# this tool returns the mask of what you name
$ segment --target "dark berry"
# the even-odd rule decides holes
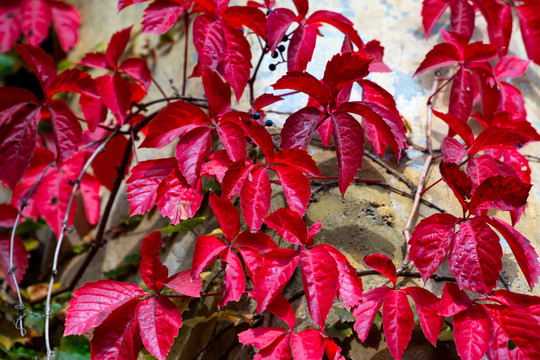
[[[266,120],[265,125],[266,126],[268,127],[273,126],[273,121],[271,120]]]
[[[269,15],[272,11],[272,9],[268,9],[266,14]]]
[[[238,28],[238,29],[243,35],[244,31],[242,28]]]
[[[286,35],[284,35],[281,41],[284,42],[288,41],[288,36]]]
[[[252,117],[253,117],[253,119],[257,120],[261,118],[261,117],[260,113],[256,112],[255,112]]]
[[[278,46],[278,49],[280,52],[284,52],[286,48],[284,48],[286,47],[282,44]]]
[[[266,223],[262,223],[260,230],[260,231],[264,231],[268,229],[268,227]]]
[[[269,66],[269,70],[272,71],[276,70],[276,65],[274,64],[270,64]]]
[[[279,55],[277,51],[274,51],[271,56],[273,57],[271,58],[277,58]]]
[[[250,109],[248,112],[248,114],[252,114],[254,112]]]

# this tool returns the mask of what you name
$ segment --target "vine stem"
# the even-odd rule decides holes
[[[14,285],[18,300],[19,304],[15,307],[19,311],[19,315],[16,320],[16,326],[20,331],[22,338],[25,334],[25,330],[23,325],[23,321],[25,313],[25,307],[23,303],[21,294],[16,278],[16,274],[17,268],[14,264],[14,246],[15,236],[16,230],[24,209],[28,204],[30,198],[50,167],[56,166],[56,162],[52,162],[46,166],[30,190],[25,199],[21,202],[19,211],[15,220],[12,230],[10,239],[9,258],[9,264],[8,276],[11,275],[12,276]]]
[[[183,74],[182,95],[183,96],[185,96],[187,81],[187,67],[188,59],[189,31],[189,12],[186,12],[184,19],[185,40],[184,49],[184,55]]]
[[[92,154],[89,159],[85,163],[73,185],[73,188],[69,199],[60,234],[56,245],[53,262],[50,280],[46,299],[45,316],[45,342],[47,353],[47,360],[50,360],[52,353],[50,344],[49,327],[51,311],[51,298],[52,290],[57,272],[57,267],[60,250],[65,233],[67,228],[70,210],[81,181],[88,168],[99,153],[103,151],[108,143],[116,134],[120,130],[117,128]]]
[[[261,45],[261,55],[258,61],[252,76],[248,81],[249,89],[249,95],[250,103],[253,107],[254,99],[254,84],[259,70],[263,60],[265,56],[268,52],[268,48]]]

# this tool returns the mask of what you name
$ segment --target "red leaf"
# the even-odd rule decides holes
[[[20,3],[21,5],[23,14],[22,21],[22,26],[23,32],[30,45],[37,46],[47,38],[49,29],[51,22],[51,17],[49,13],[49,8],[47,2],[44,0],[27,0]]]
[[[363,299],[353,311],[353,314],[356,320],[354,327],[354,329],[357,333],[360,340],[365,341],[375,317],[387,295],[392,289],[388,287],[378,287],[368,291],[363,294]]]
[[[216,126],[216,130],[227,153],[229,157],[232,161],[238,161],[244,159],[246,156],[246,144],[247,146],[246,136],[243,129],[236,123],[232,121],[226,121],[226,114],[222,119],[220,123]]]
[[[203,161],[211,152],[212,146],[211,129],[204,127],[199,127],[190,131],[182,136],[176,147],[176,157],[178,161],[178,166],[180,171],[190,186],[195,187],[200,177],[200,172]]]
[[[322,80],[328,94],[333,99],[337,98],[338,92],[345,86],[351,84],[356,81],[360,80],[369,74],[368,66],[372,59],[362,56],[358,53],[347,52],[347,53],[334,55],[331,60],[327,62],[324,75]]]
[[[157,200],[156,204],[159,210],[162,215],[171,218],[171,225],[176,225],[181,221],[193,217],[200,206],[203,196],[195,189],[189,186],[185,179],[178,169],[175,168],[168,177],[161,182],[157,188]]]
[[[239,341],[243,344],[247,345],[254,346],[258,349],[262,349],[268,347],[283,335],[288,333],[285,329],[279,328],[267,327],[265,328],[255,328],[249,329],[238,334]],[[288,335],[286,338],[288,343]]]
[[[240,123],[246,134],[249,137],[260,147],[265,157],[267,164],[270,164],[274,155],[274,144],[271,136],[266,127],[254,121],[243,121]]]
[[[122,62],[120,66],[120,70],[132,78],[137,81],[143,86],[145,90],[148,90],[150,86],[152,81],[152,77],[151,72],[145,60],[137,58],[128,58]]]
[[[438,313],[439,309],[440,299],[427,290],[419,287],[409,287],[402,289],[410,296],[411,296],[416,306],[416,310],[418,314],[423,332],[430,343],[436,346],[437,340],[444,323],[444,319]]]
[[[502,55],[506,55],[509,45],[510,39],[512,32],[512,6],[505,4],[500,4],[492,0],[476,0],[475,4],[485,18],[488,25],[488,33],[491,43],[499,48],[499,53]]]
[[[57,160],[61,163],[72,157],[77,150],[79,145],[82,141],[82,128],[76,117],[68,106],[62,100],[54,100],[49,102],[49,110],[51,117],[51,121],[57,152]]]
[[[386,255],[380,254],[373,254],[368,256],[364,257],[364,263],[369,267],[375,270],[386,277],[391,280],[395,287],[397,279],[397,275],[395,266],[391,260]]]
[[[473,76],[469,71],[460,67],[454,78],[452,83],[448,114],[447,116],[453,115],[463,123],[466,124],[470,116],[473,104]],[[466,141],[469,147],[473,139],[472,131],[461,132],[460,136]],[[441,117],[441,119],[451,126],[451,130],[457,131],[466,128],[462,125],[456,125],[454,121],[450,122]],[[457,1],[453,3],[465,3],[462,1]]]
[[[49,84],[53,81],[56,76],[56,68],[52,59],[41,48],[26,44],[14,46],[23,59],[30,67],[38,79],[45,93],[48,88]]]
[[[222,266],[225,272],[225,278],[223,284],[223,295],[218,304],[218,307],[223,307],[230,301],[239,301],[245,289],[246,281],[242,264],[240,260],[236,254],[230,250],[225,250],[222,254],[221,258],[222,262]]]
[[[441,162],[439,167],[442,177],[447,184],[452,190],[454,194],[464,209],[467,208],[466,200],[471,198],[472,183],[471,179],[467,177],[466,173],[462,170],[459,169],[459,165],[454,163],[448,163],[444,162]]]
[[[299,252],[291,249],[276,249],[268,252],[263,258],[263,262],[261,267],[255,274],[254,283],[255,287],[252,293],[253,298],[257,301],[257,312],[264,311],[289,280],[294,272],[300,259]]]
[[[246,229],[238,236],[234,243],[235,248],[238,250],[237,246],[241,246],[249,248],[256,251],[267,252],[272,249],[278,248],[277,246],[272,238],[268,235],[264,233],[260,232],[252,233]]]
[[[231,89],[229,85],[223,81],[217,73],[203,66],[202,76],[202,80],[206,97],[207,97],[209,109],[210,117],[218,119],[216,118],[231,110]]]
[[[119,154],[123,154],[129,144],[127,138],[124,136],[115,136],[110,141],[103,152],[98,153],[95,159],[92,163],[92,167],[94,171],[94,174],[104,186],[111,190],[118,175],[117,171],[115,171],[121,164],[122,160]],[[123,176],[126,174],[120,174]]]
[[[475,191],[473,196],[469,205],[471,210],[488,208],[487,209],[513,210],[525,205],[532,185],[523,183],[518,177],[499,176],[490,177],[482,182]]]
[[[256,98],[253,104],[253,107],[258,110],[259,110],[273,104],[278,102],[284,100],[283,98],[272,94],[265,93]]]
[[[318,10],[313,13],[307,20],[307,24],[311,24],[326,23],[331,25],[343,33],[346,37],[348,36],[353,43],[360,49],[364,49],[364,45],[356,30],[355,30],[351,21],[342,14],[336,12],[324,10]],[[365,45],[367,50],[369,47],[371,42]],[[372,56],[368,56],[371,58]]]
[[[214,236],[202,235],[197,237],[192,263],[192,272],[191,270],[192,277],[196,277],[218,257],[228,246]]]
[[[339,298],[343,301],[345,306],[354,306],[361,302],[363,287],[361,278],[357,276],[357,271],[349,262],[345,256],[335,248],[327,244],[322,244],[318,246],[323,246],[334,259],[339,273]]]
[[[17,0],[2,1],[0,5],[0,52],[3,53],[9,51],[19,38],[22,30],[21,28],[22,20],[22,13],[20,10],[20,2]]]
[[[422,13],[422,21],[426,37],[427,40],[434,26],[437,21],[442,15],[446,9],[450,4],[447,0],[426,0],[423,2]]]
[[[301,24],[293,32],[287,51],[287,67],[288,71],[304,71],[311,60],[314,52],[318,30],[318,24],[309,24],[305,26]]]
[[[36,141],[38,124],[41,116],[41,107],[36,108],[26,108],[19,111],[15,114],[11,122],[4,126],[0,135],[0,168],[4,169],[0,174],[0,180],[13,190],[15,186],[23,176],[30,163]]]
[[[149,5],[144,11],[142,27],[143,25],[143,33],[163,34],[169,30],[184,12],[186,5],[191,4],[191,2],[187,2],[183,4],[181,2],[169,0],[157,0]]]
[[[465,291],[461,290],[457,285],[453,283],[448,282],[444,284],[442,296],[440,302],[440,308],[439,313],[441,316],[448,317],[452,316],[469,308],[472,304],[472,302],[468,296]]]
[[[465,37],[466,39],[470,39],[474,30],[475,11],[472,5],[467,2],[463,1],[453,1],[451,4],[451,24],[454,31],[459,34]]]
[[[454,315],[454,339],[456,344],[457,352],[463,360],[478,360],[482,358],[488,348],[490,323],[487,315],[482,306],[476,305]]]
[[[220,198],[214,193],[210,193],[209,201],[210,205],[227,240],[231,241],[236,238],[239,232],[240,228],[240,218],[238,212],[236,208],[229,200]]]
[[[255,231],[259,230],[270,208],[270,203],[272,190],[267,170],[256,167],[255,166],[245,181],[240,192],[242,214],[247,224],[251,231]]]
[[[498,175],[500,170],[498,168],[497,164],[492,156],[485,154],[487,155],[482,155],[476,158],[471,157],[467,165],[467,175],[472,181],[472,192],[474,193],[479,185],[484,182],[487,178]]]
[[[302,248],[300,251],[300,261],[302,273],[302,279],[309,311],[312,319],[320,328],[324,328],[325,321],[337,292],[339,284],[338,281],[339,274],[333,257],[321,246],[316,246],[309,250]]]
[[[10,204],[4,203],[0,203],[0,227],[13,227],[15,223],[15,221],[19,211],[16,207]]]
[[[505,56],[500,58],[494,68],[494,72],[497,78],[514,78],[522,76],[526,72],[527,68],[531,61],[521,59],[516,56]]]
[[[100,123],[101,123],[105,120],[107,116],[108,110],[103,103],[100,98],[90,97],[92,96],[81,95],[79,100],[79,104],[82,112],[87,123],[88,129],[89,131],[94,132]]]
[[[434,48],[427,53],[426,58],[422,62],[417,70],[413,76],[414,77],[419,75],[427,71],[438,68],[449,66],[453,64],[458,63],[461,59],[457,49],[454,45],[447,43],[441,43],[434,46]]]
[[[450,270],[455,277],[460,288],[466,288],[478,293],[489,293],[496,285],[502,266],[502,249],[497,234],[487,225],[481,219],[472,219],[472,220],[460,223],[460,230],[456,233],[449,256],[448,262]]]
[[[199,277],[192,279],[190,270],[186,270],[173,275],[166,279],[163,283],[167,287],[172,290],[188,296],[195,297],[200,297],[200,293],[202,285],[202,279]]]
[[[298,170],[292,167],[283,165],[272,165],[272,169],[276,172],[280,180],[286,201],[290,209],[303,216],[308,206],[311,193],[310,183],[309,179]]]
[[[95,330],[90,344],[92,359],[101,360],[117,358],[115,359],[137,360],[142,343],[136,313],[137,302],[132,300],[116,310],[106,318],[102,325]]]
[[[331,101],[322,83],[317,78],[306,72],[294,71],[290,71],[271,86],[276,90],[280,90],[287,89],[300,91],[317,100],[322,107],[326,107]]]
[[[298,359],[322,359],[324,354],[325,344],[325,339],[321,335],[321,331],[317,330],[310,329],[304,330],[298,333],[291,333],[290,338],[291,347],[291,351],[294,357]]]
[[[85,211],[87,219],[90,224],[95,225],[99,222],[100,218],[100,200],[99,191],[101,184],[97,178],[87,173],[85,173],[81,181],[80,186],[81,193],[83,198]]]
[[[339,173],[338,186],[343,197],[346,190],[356,176],[357,170],[361,168],[364,151],[364,139],[362,127],[349,113],[337,112],[332,115],[332,123],[337,156]]]
[[[252,170],[255,166],[247,158],[234,162],[227,171],[223,179],[222,188],[222,197],[226,199],[230,199],[234,197],[239,194],[245,181],[250,175]]]
[[[531,1],[523,1],[520,6],[516,6],[515,9],[517,10],[521,31],[524,44],[527,51],[528,57],[538,64],[540,63],[540,52],[537,46],[538,41],[540,38],[540,7],[538,3]]]
[[[237,28],[247,27],[264,40],[266,40],[267,35],[266,20],[266,15],[259,9],[248,6],[228,6],[223,14],[223,18],[230,26]]]
[[[308,153],[307,151],[299,149],[293,148],[281,150],[274,155],[273,165],[277,163],[285,165],[295,168],[297,170],[310,175],[321,175],[316,163]]]
[[[294,311],[291,305],[288,301],[282,294],[278,293],[272,302],[269,304],[268,309],[271,313],[285,322],[286,322],[290,330],[294,328],[296,321],[296,316]]]
[[[168,270],[166,266],[162,264],[159,258],[161,244],[163,243],[160,233],[156,231],[154,231],[143,239],[141,249],[141,254],[142,258],[139,265],[141,276],[147,287],[159,293],[164,286],[163,282],[168,278]]]
[[[441,148],[444,158],[444,162],[448,163],[452,163],[459,164],[463,158],[467,154],[466,150],[460,142],[453,138],[448,136],[443,139]],[[468,167],[467,170],[467,175],[470,177],[468,173]],[[473,185],[474,187],[474,180]]]
[[[214,177],[218,183],[222,184],[225,174],[231,165],[231,161],[225,150],[218,150],[210,155],[207,162],[202,164],[201,169],[201,176]]]
[[[493,295],[489,298],[491,299],[505,305],[518,310],[521,310],[531,315],[536,317],[540,317],[540,297],[536,296],[517,293],[502,289],[495,291]]]
[[[131,106],[131,91],[128,82],[123,79],[122,78],[119,73],[116,72],[112,75],[105,75],[97,79],[98,88],[102,100],[105,105],[114,115],[120,124],[124,124],[124,122]]]
[[[28,267],[28,260],[30,256],[24,245],[23,241],[19,237],[15,237],[13,247],[13,260],[15,279],[18,285],[20,283]],[[10,242],[11,240],[9,235],[4,233],[0,233],[0,265],[3,270],[4,275],[8,284],[14,292],[16,288],[12,274],[9,274],[10,266]]]
[[[34,94],[29,90],[12,87],[0,87],[0,126],[1,126],[11,121],[15,113],[26,106],[27,104],[32,103],[37,104],[39,101]]]
[[[540,273],[540,264],[538,260],[538,256],[534,248],[527,239],[506,222],[493,217],[490,217],[485,220],[503,235],[511,249],[531,289],[537,284]]]
[[[505,129],[496,127],[492,127],[485,130],[476,138],[472,146],[469,150],[469,155],[473,155],[485,149],[520,149],[532,140],[530,137]]]
[[[163,110],[149,123],[147,135],[139,147],[156,148],[161,148],[191,130],[202,125],[211,125],[210,120],[204,111],[198,107],[189,103],[182,101],[177,101],[171,103]]]
[[[414,264],[421,274],[424,282],[436,271],[446,257],[453,237],[455,232],[455,225],[459,219],[450,214],[434,214],[416,225],[410,239],[409,244],[410,248],[409,253],[409,258]]]
[[[278,233],[280,237],[281,237],[292,244],[305,246],[307,243],[307,237],[308,235],[305,223],[300,214],[292,210],[281,208],[268,215],[264,220],[267,225]]]
[[[144,290],[137,285],[110,280],[102,280],[92,283],[86,283],[73,293],[74,297],[70,302],[66,318],[64,336],[71,335],[82,334],[91,329],[102,324],[105,319],[116,309],[132,300],[144,295]]]
[[[437,111],[433,109],[430,110],[439,118],[445,122],[449,126],[451,131],[453,131],[459,135],[465,142],[468,147],[470,147],[474,140],[474,135],[471,129],[467,124],[468,114],[466,118],[460,118],[454,115],[450,114],[445,114]],[[471,105],[472,107],[472,100]]]
[[[383,306],[383,329],[388,347],[392,355],[398,360],[400,360],[411,338],[414,325],[414,314],[408,302],[406,294],[398,290],[391,291],[386,295]]]
[[[281,133],[281,141],[280,148],[283,149],[298,148],[303,150],[307,149],[318,123],[321,113],[319,110],[313,107],[305,107],[290,115],[286,120]]]
[[[139,325],[142,342],[148,351],[159,360],[165,360],[170,350],[175,337],[177,336],[179,329],[182,325],[182,321],[181,314],[177,307],[166,296],[158,296],[138,302],[136,309],[137,320]]]
[[[54,0],[49,0],[48,3],[50,14],[56,33],[63,51],[67,52],[75,46],[78,40],[78,28],[80,25],[81,21],[79,12],[73,7],[63,2]]]
[[[296,20],[296,16],[290,9],[282,8],[277,8],[270,13],[267,18],[268,44],[271,53],[274,53],[279,44],[286,33],[291,24]]]
[[[112,70],[108,63],[107,62],[107,58],[104,53],[100,52],[95,52],[91,53],[87,53],[82,59],[79,64],[82,65],[99,69]]]

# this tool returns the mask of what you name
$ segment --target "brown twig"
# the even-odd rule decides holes
[[[416,192],[416,185],[410,180],[392,169],[382,161],[376,156],[370,153],[366,152],[365,151],[365,156],[385,169],[387,173],[388,173],[395,177],[400,181],[406,185],[412,192]]]
[[[250,103],[253,107],[254,99],[255,101],[254,94],[254,84],[259,70],[263,60],[266,54],[268,53],[269,49],[266,47],[261,46],[261,56],[260,56],[252,76],[251,77],[248,81],[249,91],[249,95]]]

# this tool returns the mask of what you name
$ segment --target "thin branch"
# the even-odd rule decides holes
[[[152,81],[156,86],[163,97],[163,98],[167,98],[168,97],[166,93],[165,93],[163,89],[156,80],[152,77]]]
[[[49,326],[51,311],[51,298],[54,281],[58,271],[57,267],[60,250],[65,232],[68,225],[70,210],[81,181],[88,168],[99,153],[103,151],[108,143],[116,134],[119,129],[118,127],[117,131],[113,132],[93,153],[84,165],[77,178],[73,184],[73,188],[69,199],[60,234],[55,250],[51,275],[50,281],[47,294],[45,312],[45,339],[47,354],[47,359],[50,360],[52,353],[50,343]]]
[[[52,162],[46,166],[28,193],[25,199],[20,204],[20,208],[14,223],[11,234],[9,253],[9,265],[8,276],[11,275],[12,277],[19,303],[14,307],[20,312],[15,321],[16,328],[20,330],[21,336],[24,337],[26,331],[25,331],[23,323],[24,318],[27,311],[23,303],[21,294],[16,277],[17,268],[14,264],[14,243],[16,230],[24,209],[28,204],[30,198],[50,167],[56,166],[56,162]]]
[[[182,95],[183,96],[185,96],[186,91],[187,79],[187,68],[188,58],[189,36],[189,12],[186,12],[185,16],[184,17],[184,28],[185,32],[184,37],[185,35],[184,54],[183,74]]]
[[[366,152],[365,153],[365,154],[369,159],[373,161],[386,170],[386,172],[397,178],[400,181],[406,185],[411,191],[416,192],[416,185],[410,180],[392,169],[382,161],[376,156],[370,153]]]
[[[259,70],[263,60],[265,56],[268,52],[269,51],[267,47],[262,47],[261,45],[261,56],[260,56],[252,76],[248,81],[250,98],[250,103],[253,107],[254,99],[254,84]]]

